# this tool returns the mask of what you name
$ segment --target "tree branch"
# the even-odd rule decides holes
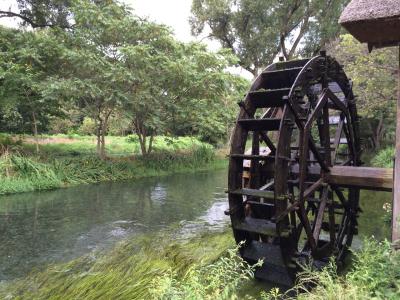
[[[25,22],[29,24],[32,28],[37,28],[54,27],[58,27],[56,26],[63,28],[72,28],[69,26],[61,26],[57,24],[46,23],[42,24],[37,23],[30,18],[21,14],[9,11],[1,11],[0,9],[0,18],[7,18],[16,17],[21,19]]]

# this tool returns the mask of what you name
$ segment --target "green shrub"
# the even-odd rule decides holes
[[[53,118],[50,120],[49,127],[49,133],[54,134],[66,134],[74,127],[74,123],[71,120],[59,117],[57,118]]]
[[[129,135],[125,138],[126,142],[131,143],[139,143],[139,137],[137,135],[133,134],[132,134],[130,135]]]
[[[378,152],[378,153],[372,160],[372,164],[375,166],[380,167],[389,168],[393,167],[393,161],[395,152],[394,147],[388,147]]]
[[[400,253],[394,250],[389,241],[379,242],[373,239],[365,239],[362,250],[358,252],[354,252],[354,257],[352,267],[346,274],[341,276],[337,274],[335,265],[333,262],[320,272],[316,272],[307,267],[300,276],[297,285],[289,292],[297,294],[295,298],[287,297],[285,298],[305,300],[323,300],[330,299],[334,300],[359,299],[400,299]],[[283,295],[278,295],[275,290],[271,292],[262,294],[262,299],[282,299]],[[315,287],[310,290],[310,286]]]
[[[78,130],[78,133],[82,135],[92,135],[96,134],[96,126],[95,122],[92,118],[86,117],[85,117],[81,125]]]

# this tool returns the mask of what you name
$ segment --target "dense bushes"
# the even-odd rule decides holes
[[[378,152],[378,153],[372,160],[372,164],[375,166],[379,167],[383,167],[388,168],[393,167],[394,157],[394,152],[395,154],[394,147],[388,147]]]

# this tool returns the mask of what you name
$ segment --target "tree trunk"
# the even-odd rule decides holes
[[[39,149],[38,134],[37,121],[35,111],[32,111],[33,130],[34,137],[36,146],[36,153],[39,154]]]
[[[154,139],[154,135],[153,134],[150,136],[149,145],[147,150],[147,154],[150,154],[151,153]]]
[[[145,156],[147,155],[147,151],[146,147],[147,137],[145,133],[138,131],[136,131],[136,132],[138,136],[141,149],[141,152],[143,156]]]
[[[372,136],[373,148],[374,150],[378,150],[381,146],[381,141],[382,141],[385,129],[384,125],[384,121],[383,116],[381,116],[378,121],[378,123],[376,127],[374,129],[370,124],[370,128],[372,132]]]
[[[141,148],[141,152],[143,156],[147,156],[152,150],[154,138],[154,134],[150,134],[150,136],[149,136],[147,131],[143,124],[139,121],[137,119],[134,123],[134,130],[138,136],[139,142]],[[149,137],[149,144],[147,146],[147,138]]]
[[[107,116],[103,122],[103,125],[101,131],[100,149],[100,158],[103,159],[106,157],[105,144],[105,136],[107,132],[107,127],[108,119]]]
[[[111,112],[109,112],[102,118],[99,114],[97,117],[98,121],[97,130],[96,128],[97,134],[97,153],[100,159],[105,159],[106,157],[105,144],[105,136],[107,132],[108,121],[110,116]]]
[[[101,158],[101,135],[102,121],[100,117],[97,117],[98,121],[96,125],[96,139],[97,137],[96,151],[97,155]]]

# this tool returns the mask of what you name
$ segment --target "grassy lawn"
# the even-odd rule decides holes
[[[82,136],[74,134],[69,135],[61,134],[56,135],[41,135],[38,139],[39,147],[41,156],[62,156],[90,154],[96,155],[96,136]],[[106,147],[107,155],[111,157],[123,157],[135,155],[140,155],[140,147],[138,139],[135,135],[129,135],[124,137],[114,136],[106,136]],[[167,151],[180,151],[189,150],[194,147],[203,145],[205,144],[192,137],[178,137],[174,138],[163,136],[158,136],[154,138],[153,146],[154,152]],[[35,140],[32,136],[22,135],[15,135],[1,134],[0,138],[5,144],[10,143],[10,138],[16,145],[20,145],[24,152],[28,152],[33,154],[36,150]]]

